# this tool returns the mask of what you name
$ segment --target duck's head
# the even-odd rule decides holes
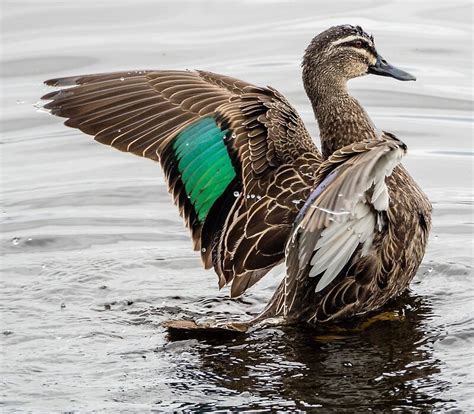
[[[359,26],[343,25],[332,27],[316,36],[307,48],[303,60],[303,69],[306,77],[328,77],[333,81],[341,80],[343,81],[368,74],[373,74],[392,77],[401,81],[416,80],[414,76],[389,64],[377,51],[374,42],[373,36],[369,35]]]

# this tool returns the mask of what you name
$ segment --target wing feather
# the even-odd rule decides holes
[[[281,94],[270,88],[262,88],[234,78],[202,71],[131,71],[68,77],[49,80],[45,83],[62,89],[48,93],[42,98],[49,101],[43,106],[55,115],[66,118],[65,124],[92,135],[98,142],[160,162],[173,199],[192,234],[195,249],[200,249],[205,268],[213,266],[218,274],[220,286],[233,281],[231,294],[236,297],[258,280],[272,267],[283,259],[285,244],[299,207],[291,201],[293,197],[305,199],[314,184],[316,170],[321,162],[321,157],[297,113]],[[250,221],[259,224],[252,229],[245,224]],[[272,193],[271,198],[262,199],[268,192]],[[264,202],[267,208],[259,208]]]

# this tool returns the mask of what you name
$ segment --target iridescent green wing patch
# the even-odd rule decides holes
[[[206,117],[198,120],[179,133],[173,143],[173,149],[186,193],[192,204],[199,220],[202,224],[215,201],[220,197],[236,175],[224,140],[229,131],[220,128],[213,117]]]

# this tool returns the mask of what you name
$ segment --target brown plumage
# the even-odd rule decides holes
[[[322,322],[375,309],[407,287],[422,259],[430,226],[430,204],[404,168],[396,165],[406,149],[405,145],[391,134],[378,132],[359,103],[346,92],[347,79],[370,73],[406,80],[414,79],[409,74],[391,66],[377,54],[372,38],[358,27],[338,25],[315,37],[308,48],[303,61],[303,81],[320,127],[323,156],[318,151],[298,114],[282,95],[272,88],[261,88],[233,78],[202,71],[131,71],[48,80],[47,85],[65,88],[43,96],[51,113],[68,119],[65,123],[95,137],[98,142],[160,162],[172,196],[192,235],[195,249],[200,250],[205,268],[215,268],[221,287],[232,282],[231,295],[237,297],[286,257],[287,275],[264,312],[254,322],[270,317],[284,317],[286,321]],[[347,221],[362,231],[345,241],[346,235],[336,230]],[[200,140],[211,144],[199,148]],[[216,150],[215,162],[210,148]]]

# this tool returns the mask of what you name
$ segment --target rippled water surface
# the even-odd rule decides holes
[[[197,2],[165,1],[41,1],[5,0],[1,2],[2,171],[1,387],[3,411],[81,411],[136,412],[169,410],[267,409],[348,412],[360,410],[474,410],[473,383],[472,203],[473,187],[471,2],[466,0],[446,2],[422,1],[233,1]],[[241,300],[229,300],[227,291],[218,292],[215,274],[203,270],[167,192],[157,164],[101,146],[85,135],[63,126],[60,120],[36,111],[34,104],[48,90],[41,82],[50,77],[126,69],[200,68],[228,74],[259,84],[276,86],[297,107],[317,141],[317,128],[301,83],[299,62],[306,44],[316,34],[332,24],[357,23],[374,34],[379,50],[386,58],[417,75],[418,82],[403,83],[387,78],[366,77],[351,82],[351,90],[365,105],[378,127],[397,133],[410,147],[405,164],[434,204],[434,226],[426,258],[409,292],[392,306],[400,316],[332,336],[301,329],[268,328],[234,339],[169,340],[160,324],[168,318],[213,316],[225,313],[244,318],[261,311],[282,274],[277,270]]]

